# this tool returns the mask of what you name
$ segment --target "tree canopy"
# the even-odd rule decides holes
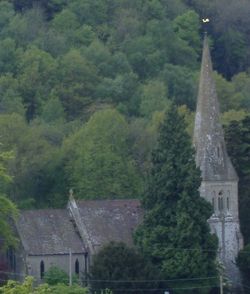
[[[189,124],[188,129],[191,134],[193,112],[195,108],[203,29],[200,20],[205,15],[211,19],[207,29],[211,44],[214,67],[218,72],[215,76],[224,121],[229,124],[232,119],[240,119],[250,110],[249,87],[250,83],[249,70],[250,37],[248,33],[250,24],[248,14],[250,6],[247,0],[233,1],[170,0],[166,1],[116,0],[56,0],[30,1],[0,0],[0,134],[5,151],[13,150],[15,157],[6,169],[14,177],[7,190],[9,198],[22,208],[62,207],[65,203],[67,191],[74,185],[80,198],[139,197],[143,194],[150,165],[151,152],[158,135],[158,123],[171,102],[182,109]],[[110,128],[110,123],[115,116],[120,129]],[[114,136],[124,139],[123,146],[118,142],[114,151]],[[96,191],[95,180],[100,182],[100,192]],[[99,143],[94,143],[98,135]],[[103,128],[96,126],[103,123]]]
[[[12,230],[13,220],[14,222],[16,218],[18,213],[15,204],[10,201],[4,194],[7,185],[11,179],[11,177],[7,174],[5,164],[6,160],[10,159],[11,155],[11,153],[7,152],[1,152],[0,155],[0,184],[1,182],[0,189],[0,242],[1,246],[0,247],[0,251],[10,246],[15,246],[17,241]]]
[[[168,110],[165,118],[160,128],[158,142],[157,146],[152,155],[152,169],[149,178],[148,190],[143,198],[143,207],[145,211],[144,219],[142,224],[137,231],[135,237],[135,241],[145,256],[149,256],[152,262],[159,267],[164,277],[170,279],[181,278],[185,279],[197,277],[201,278],[200,283],[206,282],[206,277],[210,277],[216,275],[215,261],[217,244],[215,236],[210,235],[207,219],[212,215],[212,207],[200,196],[198,191],[201,181],[200,171],[196,167],[194,159],[194,152],[191,146],[190,139],[185,130],[185,124],[183,118],[179,115],[175,106],[171,106]],[[203,293],[198,289],[196,293]]]
[[[131,198],[140,196],[142,188],[142,181],[136,170],[135,164],[128,151],[128,125],[123,116],[113,109],[107,109],[95,113],[80,132],[78,139],[81,139],[81,144],[76,150],[75,160],[72,162],[71,177],[73,185],[80,195],[84,195],[87,198]]]
[[[155,218],[162,211],[171,216],[169,220],[180,234],[182,241],[187,239],[183,228],[188,224],[188,234],[194,234],[193,242],[198,249],[202,238],[207,249],[206,237],[197,238],[198,224],[207,232],[207,226],[192,222],[191,218],[200,221],[209,217],[210,207],[192,200],[198,195],[196,189],[199,185],[199,176],[191,163],[186,163],[184,156],[191,156],[186,146],[186,134],[179,143],[178,123],[171,123],[164,128],[175,145],[169,152],[180,152],[176,170],[171,168],[171,157],[164,167],[157,164],[157,155],[151,153],[157,142],[159,126],[163,119],[165,110],[173,103],[185,117],[187,132],[192,133],[203,33],[201,18],[209,17],[210,21],[206,29],[209,36],[214,67],[217,72],[214,73],[222,112],[222,119],[229,128],[228,148],[240,177],[240,220],[245,240],[249,239],[248,227],[249,221],[246,208],[248,204],[248,163],[247,159],[248,127],[246,122],[240,122],[250,110],[250,57],[250,23],[249,19],[250,4],[249,0],[143,0],[42,0],[2,0],[0,4],[0,122],[1,152],[13,151],[14,158],[0,169],[6,175],[11,175],[12,181],[8,183],[4,179],[1,183],[2,202],[5,208],[0,213],[0,220],[6,219],[7,212],[17,213],[10,199],[20,208],[65,207],[69,188],[74,187],[78,198],[139,198],[143,196],[148,178],[153,181],[153,175],[149,176],[153,158],[153,171],[157,174],[159,168],[172,176],[158,177],[159,187],[165,182],[164,188],[175,190],[173,194],[169,192],[170,207],[163,201],[155,211],[149,200],[144,200],[146,209],[151,209]],[[176,266],[180,257],[187,270],[183,275],[196,272],[198,267],[192,263],[190,254],[181,251],[162,267],[163,273],[166,266],[172,270],[168,275],[174,275],[181,269]],[[160,251],[156,247],[156,262],[172,254],[171,250]],[[156,226],[148,240],[159,238],[162,227]],[[172,220],[171,206],[176,207],[176,221]],[[162,193],[155,188],[151,193],[161,199]],[[175,247],[180,241],[170,236],[174,230],[168,236]],[[204,256],[211,257],[206,251],[205,255],[198,253],[196,257],[202,261]],[[198,212],[198,207],[202,207],[203,217]],[[178,179],[186,179],[181,183],[173,183]],[[237,120],[235,127],[229,123],[233,120]]]
[[[239,216],[240,220],[241,230],[243,234],[245,244],[250,243],[250,218],[248,210],[250,203],[250,190],[249,186],[250,176],[250,168],[249,170],[250,162],[250,117],[247,116],[241,120],[231,122],[226,128],[226,139],[228,151],[231,158],[236,169],[237,173],[239,177]]]
[[[134,248],[130,248],[123,243],[111,242],[105,246],[94,256],[93,263],[90,270],[91,287],[94,292],[99,293],[106,289],[110,289],[113,294],[120,293],[128,294],[129,293],[161,293],[167,287],[160,280],[160,275],[156,268],[151,264]],[[156,290],[149,290],[154,289]]]

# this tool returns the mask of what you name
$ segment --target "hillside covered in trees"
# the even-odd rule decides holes
[[[164,111],[172,101],[184,116],[191,136],[197,92],[203,31],[201,17],[209,17],[210,21],[206,29],[210,37],[218,94],[220,100],[223,122],[227,125],[233,120],[241,121],[250,110],[250,55],[250,3],[246,0],[235,1],[187,0],[68,0],[19,1],[0,1],[0,122],[1,152],[13,152],[13,157],[8,163],[8,172],[13,180],[7,185],[2,186],[3,192],[21,208],[61,207],[65,205],[69,188],[74,188],[76,197],[88,199],[113,198],[138,198],[142,196],[150,166],[150,154],[156,142],[159,124],[162,120]]]

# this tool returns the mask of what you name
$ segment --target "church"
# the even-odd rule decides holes
[[[7,256],[10,270],[14,278],[21,279],[26,275],[33,275],[38,282],[42,282],[45,272],[52,266],[56,266],[68,273],[72,272],[84,279],[87,275],[92,256],[104,245],[111,241],[121,241],[131,246],[133,232],[142,220],[143,214],[139,200],[75,200],[71,191],[67,207],[63,209],[50,209],[21,211],[19,219],[16,225],[16,232],[20,240],[20,246],[16,252],[9,251]],[[193,142],[196,153],[196,163],[202,174],[202,182],[200,188],[200,195],[213,205],[213,214],[208,221],[212,232],[217,235],[219,243],[218,257],[225,269],[225,273],[234,285],[240,282],[240,274],[235,262],[238,252],[243,246],[243,239],[240,230],[238,212],[238,176],[227,153],[222,126],[220,122],[219,102],[217,97],[207,36],[205,35],[204,42],[195,122]]]
[[[238,211],[238,177],[230,159],[227,153],[222,126],[220,122],[220,117],[219,104],[217,96],[215,83],[213,77],[212,63],[209,48],[207,35],[205,35],[204,42],[197,103],[193,141],[196,153],[196,165],[200,168],[202,176],[202,181],[200,189],[200,195],[213,205],[213,214],[208,221],[212,232],[217,235],[219,242],[219,251],[218,253],[219,259],[225,268],[225,273],[234,284],[240,283],[240,278],[238,269],[235,263],[235,258],[237,257],[239,250],[243,248],[243,238],[240,229]]]
[[[128,246],[132,246],[133,242],[132,238],[133,232],[142,219],[142,211],[139,200],[75,200],[71,191],[66,209],[46,209],[21,211],[16,226],[16,233],[20,241],[17,249],[7,251],[9,277],[13,279],[22,280],[28,275],[35,277],[36,283],[42,283],[45,273],[50,267],[55,266],[63,270],[68,274],[71,273],[77,276],[82,282],[87,276],[92,256],[97,253],[100,248],[111,241],[126,243]]]

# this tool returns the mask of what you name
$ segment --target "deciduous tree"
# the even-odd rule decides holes
[[[142,185],[140,176],[128,151],[128,125],[123,116],[113,109],[107,109],[95,113],[84,128],[80,132],[78,139],[79,148],[76,148],[75,158],[70,164],[70,175],[71,181],[81,197],[86,198],[118,198],[139,197],[141,193]]]
[[[15,220],[17,216],[17,209],[15,205],[8,199],[4,196],[6,185],[11,181],[11,177],[7,174],[7,171],[5,166],[7,161],[13,156],[10,152],[1,152],[0,155],[0,244],[4,244],[0,248],[0,250],[6,249],[9,246],[15,246],[16,244],[16,239],[14,236],[12,229],[13,220]]]

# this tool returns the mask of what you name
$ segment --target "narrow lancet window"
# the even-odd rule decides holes
[[[223,201],[224,203],[223,199],[224,200],[222,196],[221,198],[221,210],[225,209],[224,208],[224,204]]]
[[[40,278],[43,279],[44,278],[45,268],[44,261],[41,261],[40,264]]]
[[[219,198],[218,196],[218,207],[219,211],[223,211],[224,207],[223,191],[221,190],[218,194]]]
[[[16,270],[16,260],[15,251],[11,246],[9,249],[8,247],[7,253],[7,257],[8,263],[10,267],[11,270],[15,272]]]
[[[212,204],[214,208],[214,212],[215,211],[218,209],[218,205],[216,203],[216,193],[214,190],[212,196],[213,196],[212,199]]]
[[[217,157],[220,158],[220,147],[217,147]]]
[[[78,259],[76,259],[75,264],[75,274],[79,276],[79,271],[80,273],[79,268],[79,263]]]
[[[223,208],[224,205],[223,204],[223,197],[218,197],[218,207],[219,211],[223,211],[224,206]]]

